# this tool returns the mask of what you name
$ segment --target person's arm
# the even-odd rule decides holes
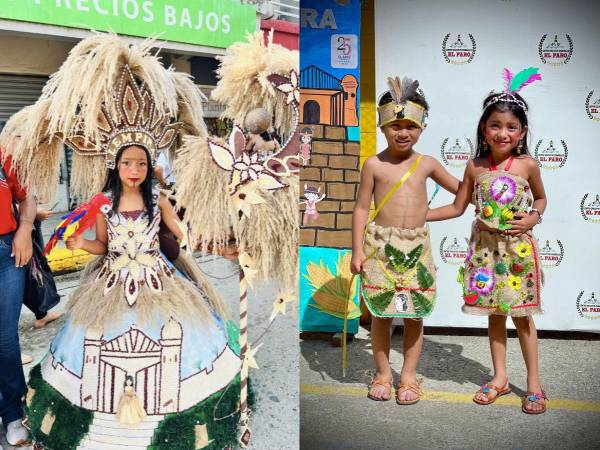
[[[539,212],[532,211],[531,213],[519,212],[514,214],[514,219],[506,222],[512,226],[511,230],[506,230],[506,234],[513,235],[519,235],[533,228],[538,222],[542,214],[543,215],[547,205],[547,201],[544,186],[542,181],[539,167],[536,161],[532,158],[527,158],[526,161],[529,177],[528,181],[534,199],[532,208]]]
[[[439,185],[447,191],[451,193],[456,195],[459,189],[461,182],[455,177],[447,171],[445,167],[438,161],[432,157],[428,157],[431,161],[433,167],[430,175],[433,180]]]
[[[365,259],[363,248],[363,239],[365,228],[367,224],[371,201],[374,189],[374,181],[373,166],[376,162],[375,157],[370,157],[364,164],[361,171],[359,188],[352,217],[352,249],[351,270],[353,274],[359,274],[362,270],[362,265]]]
[[[175,236],[180,241],[183,237],[183,232],[179,225],[179,220],[171,204],[165,195],[161,193],[160,196],[158,205],[161,210],[162,221]]]
[[[25,266],[29,261],[32,255],[32,236],[31,236],[33,225],[35,219],[37,206],[35,197],[31,195],[27,195],[23,200],[19,201],[19,226],[13,239],[12,248],[12,255],[15,259],[15,263],[16,267]]]
[[[428,221],[439,221],[458,217],[463,214],[470,202],[473,192],[475,166],[471,159],[466,166],[464,176],[457,193],[454,202],[448,205],[429,210],[426,219]]]
[[[107,245],[108,239],[106,222],[103,214],[98,214],[96,218],[96,239],[92,240],[84,239],[82,234],[70,236],[66,242],[66,247],[71,250],[81,249],[91,254],[98,255],[102,255],[107,253]]]

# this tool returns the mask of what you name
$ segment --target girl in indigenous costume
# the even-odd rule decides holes
[[[86,39],[75,46],[59,71],[50,80],[18,131],[22,137],[13,155],[24,184],[43,198],[52,197],[57,183],[59,158],[62,141],[74,150],[71,192],[81,199],[93,198],[69,215],[48,246],[49,250],[64,233],[69,249],[81,248],[99,256],[86,267],[78,287],[71,295],[66,323],[52,342],[49,353],[31,373],[26,412],[36,449],[170,449],[225,448],[236,443],[241,360],[237,343],[237,326],[227,320],[223,303],[190,256],[182,252],[173,265],[159,252],[159,227],[161,220],[179,239],[186,239],[168,198],[152,186],[152,169],[159,153],[181,146],[181,134],[205,136],[200,92],[188,76],[164,68],[156,57],[148,54],[151,42],[131,47],[115,35],[99,35]],[[96,224],[96,239],[88,240],[71,230],[86,223]]]
[[[457,217],[463,214],[470,201],[476,205],[476,218],[473,224],[468,254],[458,278],[463,285],[464,313],[488,316],[490,344],[495,376],[475,394],[474,402],[484,405],[492,404],[499,396],[511,393],[506,368],[506,317],[511,316],[517,330],[527,369],[527,394],[523,400],[522,411],[529,414],[540,414],[546,411],[546,396],[540,385],[537,334],[532,315],[542,312],[540,293],[542,278],[538,247],[531,230],[542,218],[547,202],[538,164],[528,153],[526,136],[528,131],[527,104],[517,92],[524,86],[542,78],[536,68],[528,68],[514,75],[508,69],[504,70],[505,92],[490,94],[484,101],[483,112],[478,125],[478,141],[476,157],[468,163],[462,184],[453,204],[430,210],[427,217],[429,221],[442,220]]]

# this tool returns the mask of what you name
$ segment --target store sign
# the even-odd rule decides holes
[[[231,0],[46,0],[0,0],[0,18],[90,30],[111,31],[121,34],[142,37],[155,36],[162,40],[225,48],[237,41],[244,40],[245,33],[256,31],[256,7],[252,5],[244,5]]]

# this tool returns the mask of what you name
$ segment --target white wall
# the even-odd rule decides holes
[[[500,74],[505,66],[515,72],[529,66],[539,67],[544,80],[526,88],[521,92],[530,105],[531,151],[541,139],[540,149],[546,148],[551,139],[561,149],[563,139],[568,149],[568,159],[560,169],[541,169],[549,204],[542,223],[533,230],[543,248],[547,241],[558,252],[560,240],[565,255],[557,267],[545,269],[546,285],[541,294],[545,313],[535,321],[541,329],[600,331],[600,313],[589,314],[599,320],[580,317],[576,305],[579,295],[585,301],[594,291],[596,299],[600,297],[600,224],[583,218],[579,207],[583,197],[587,192],[586,206],[600,193],[598,166],[600,159],[600,121],[591,120],[586,113],[585,99],[593,89],[592,102],[600,98],[600,5],[582,0],[560,1],[494,1],[456,0],[451,2],[430,0],[412,1],[375,0],[376,49],[376,89],[378,94],[387,89],[385,81],[389,75],[409,76],[419,80],[431,107],[429,123],[416,148],[441,160],[441,143],[448,137],[447,149],[457,138],[465,148],[467,138],[474,142],[476,126],[481,113],[481,103],[491,89],[499,91],[504,84]],[[438,251],[438,301],[436,309],[425,324],[440,326],[485,327],[486,319],[460,313],[461,291],[456,279],[458,266],[443,262]],[[438,250],[443,237],[447,247],[456,237],[463,248],[473,219],[472,205],[461,219],[432,224],[432,246]],[[469,43],[468,34],[472,34],[476,43],[476,52],[471,63],[459,65],[447,63],[442,52],[442,43],[446,33],[452,33],[448,43],[454,42],[458,33]],[[544,46],[554,40],[554,34],[568,48],[566,33],[573,39],[573,53],[568,63],[555,66],[543,63],[538,53],[538,46],[543,34],[548,34]],[[431,206],[440,206],[452,201],[452,195],[442,192]],[[464,169],[447,166],[450,172],[461,179]],[[385,139],[378,133],[378,150],[385,148]]]

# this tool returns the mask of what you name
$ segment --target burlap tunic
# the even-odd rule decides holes
[[[363,266],[362,283],[363,298],[372,314],[378,317],[424,318],[432,312],[435,301],[435,276],[436,270],[432,257],[428,226],[412,229],[404,229],[392,227],[385,227],[372,223],[367,226],[364,242],[364,251],[367,259]]]
[[[522,178],[506,171],[490,170],[479,175],[475,181],[474,198],[476,206],[476,219],[473,225],[468,254],[464,264],[459,273],[459,281],[462,285],[464,304],[462,308],[463,312],[478,315],[490,315],[494,314],[516,316],[523,316],[542,312],[540,292],[542,276],[537,242],[530,231],[519,236],[508,236],[500,233],[512,226],[506,222],[513,219],[515,212],[527,212],[533,203],[533,198],[528,182]],[[491,227],[494,231],[483,230],[479,224]]]

